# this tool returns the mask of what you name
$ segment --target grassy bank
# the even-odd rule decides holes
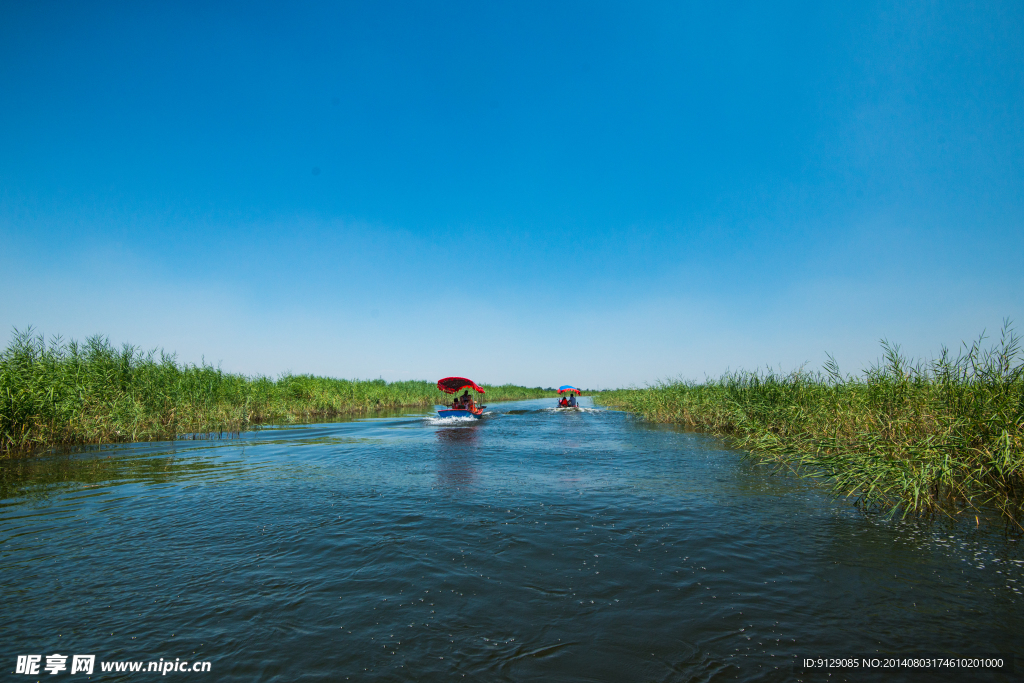
[[[133,346],[113,347],[105,338],[93,337],[83,343],[51,341],[26,333],[18,333],[0,356],[0,457],[58,446],[167,439],[188,433],[244,430],[261,423],[303,422],[391,407],[434,405],[446,399],[433,382],[422,381],[386,382],[382,380],[356,381],[292,374],[276,379],[229,374],[213,367],[179,364],[171,354],[143,353]],[[485,386],[485,401],[515,400],[553,396],[554,392],[511,385]]]
[[[989,506],[997,507],[1020,527],[1024,500],[1024,371],[1018,339],[1007,326],[999,342],[987,350],[976,342],[954,358],[945,350],[937,360],[911,363],[895,346],[883,344],[884,361],[858,376],[843,376],[833,361],[821,373],[795,372],[787,375],[739,371],[705,383],[667,382],[648,388],[595,394],[595,401],[632,411],[651,421],[676,423],[728,437],[734,445],[750,451],[754,457],[829,478],[837,494],[856,497],[858,503],[891,511],[960,513]]]

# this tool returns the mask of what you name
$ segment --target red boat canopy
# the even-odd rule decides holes
[[[438,389],[448,394],[453,394],[465,388],[471,388],[480,393],[485,393],[483,389],[470,379],[459,377],[448,377],[437,381]]]

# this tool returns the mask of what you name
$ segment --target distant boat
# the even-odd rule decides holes
[[[460,417],[480,419],[486,406],[476,404],[471,398],[468,407],[462,407],[455,398],[452,407],[438,411],[438,415],[442,418]],[[470,379],[459,377],[446,377],[437,382],[438,389],[447,394],[456,394],[461,390],[470,388],[481,394],[485,393],[483,389]]]
[[[580,395],[580,390],[574,386],[568,385],[562,385],[557,391],[558,394],[569,394],[574,397]],[[556,405],[556,409],[567,410],[579,410],[579,406],[575,404],[575,399],[572,404],[563,404],[564,398]]]

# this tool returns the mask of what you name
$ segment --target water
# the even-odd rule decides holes
[[[752,465],[711,437],[647,424],[615,411],[554,412],[547,400],[497,405],[483,421],[446,423],[414,411],[381,418],[265,430],[236,439],[135,445],[0,465],[0,662],[13,672],[17,654],[95,654],[98,661],[208,661],[211,674],[166,674],[207,680],[562,681],[819,680],[794,671],[794,655],[1024,653],[1024,555],[1018,542],[992,527],[894,521],[867,515],[822,494],[819,484]],[[919,680],[1012,680],[1013,673],[931,673]],[[832,680],[892,680],[889,676],[861,672],[833,674]],[[95,680],[148,679],[156,674],[100,673],[96,664]]]

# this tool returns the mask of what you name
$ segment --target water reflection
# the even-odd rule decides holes
[[[439,428],[436,433],[437,447],[437,486],[443,489],[463,490],[473,485],[477,477],[475,461],[479,440],[479,423],[463,426],[447,426]]]
[[[42,499],[70,491],[136,482],[143,483],[165,483],[191,477],[202,479],[235,471],[244,465],[237,459],[226,460],[207,457],[207,453],[216,450],[219,446],[211,445],[169,448],[167,444],[138,446],[134,451],[130,447],[120,446],[95,452],[10,460],[0,463],[0,500],[15,498]]]

